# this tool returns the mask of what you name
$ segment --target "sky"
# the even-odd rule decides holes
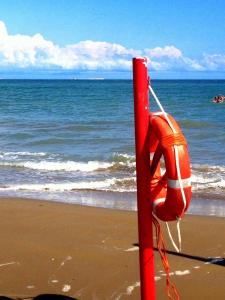
[[[225,0],[197,0],[193,1],[175,0],[81,0],[0,0],[0,78],[92,78],[96,77],[113,78],[132,78],[132,57],[139,56],[144,56],[148,58],[148,66],[151,77],[158,79],[225,79]]]

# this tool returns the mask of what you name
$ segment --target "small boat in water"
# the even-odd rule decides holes
[[[225,99],[225,96],[223,95],[217,95],[219,96],[215,96],[212,100],[213,103],[223,103]]]

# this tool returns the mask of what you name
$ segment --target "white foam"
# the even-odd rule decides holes
[[[69,292],[71,288],[71,286],[67,284],[64,284],[63,289],[62,287],[62,292]]]
[[[160,276],[156,276],[154,277],[155,281],[158,281],[162,278]]]
[[[27,289],[32,289],[36,287],[33,285],[29,285],[28,284]]]
[[[62,262],[60,265],[61,266],[59,267],[64,266],[67,261],[72,260],[72,257],[71,256],[67,256]]]
[[[191,273],[190,270],[186,270],[182,271],[178,270],[173,273],[178,276],[182,276],[187,275]]]
[[[192,268],[197,269],[201,268],[199,267],[201,266],[195,266]]]
[[[135,246],[136,247],[132,247],[125,250],[123,250],[127,252],[138,251],[139,249],[139,247]]]
[[[12,261],[14,262],[9,262],[0,264],[0,267],[5,266],[16,264],[18,265],[21,263],[17,262],[16,262]]]
[[[167,273],[160,274],[163,276],[168,276],[166,275],[173,276],[174,274],[174,272],[170,272],[170,273],[167,274]]]
[[[202,171],[206,172],[205,171],[209,172],[210,171],[219,172],[217,171],[224,172],[225,172],[225,166],[221,165],[223,166],[216,165],[202,164],[193,164],[192,167],[194,170]]]
[[[54,279],[50,281],[53,283],[57,283],[60,282],[56,279]]]
[[[114,179],[108,179],[100,181],[85,181],[75,182],[61,183],[31,184],[25,184],[15,185],[0,187],[0,190],[6,191],[7,190],[17,191],[21,190],[34,191],[49,191],[53,192],[57,191],[60,192],[78,190],[100,190],[107,191],[112,184],[114,184],[116,179],[112,178]]]
[[[36,170],[53,171],[65,171],[69,172],[73,171],[92,172],[101,169],[106,169],[113,165],[111,163],[95,161],[90,161],[86,163],[84,162],[76,162],[72,161],[60,162],[45,161],[35,162],[31,161],[27,161],[25,162],[1,162],[2,167],[3,166],[16,167],[32,169]]]
[[[140,287],[140,282],[138,281],[134,283],[134,284],[127,287],[126,292],[127,295],[131,295],[133,291],[136,287]]]
[[[192,174],[192,182],[193,190],[199,190],[216,189],[224,189],[225,187],[225,167],[223,166],[219,166],[199,165],[193,165]]]
[[[116,153],[113,156],[113,161],[109,162],[103,161],[99,161],[95,160],[86,162],[72,161],[61,161],[59,154],[40,152],[0,152],[0,166],[16,167],[25,168],[36,170],[53,171],[69,171],[67,172],[75,171],[90,172],[95,171],[101,169],[106,169],[116,165],[131,167],[135,167],[135,156],[124,153],[120,154]],[[46,160],[40,160],[41,157],[46,157]]]
[[[7,186],[8,190],[19,190],[50,191],[64,191],[89,189],[102,190],[109,190],[121,192],[136,192],[135,161],[135,156],[124,153],[114,153],[110,161],[105,161],[91,160],[86,162],[82,161],[77,161],[71,160],[63,161],[63,157],[59,154],[40,152],[16,151],[14,152],[0,152],[0,167],[19,168],[43,172],[66,172],[69,176],[71,172],[79,172],[75,175],[81,175],[80,178],[84,178],[83,173],[90,175],[95,175],[95,172],[107,172],[107,176],[120,173],[120,174],[124,174],[125,178],[110,179],[95,181],[90,179],[90,182],[86,181],[82,181],[74,183],[52,183],[29,185],[23,184],[12,186],[14,185]],[[211,190],[219,194],[222,193],[225,188],[225,166],[202,164],[192,164],[192,187],[193,191],[203,191]],[[62,175],[54,173],[54,176]]]
[[[104,191],[131,192],[137,190],[131,185],[126,185],[126,180],[132,180],[132,178],[126,178],[118,179],[114,177],[101,180],[91,180],[71,182],[57,183],[50,183],[28,184],[23,184],[5,185],[0,187],[0,191],[33,191],[40,192],[38,191],[51,192],[58,192],[88,190]]]

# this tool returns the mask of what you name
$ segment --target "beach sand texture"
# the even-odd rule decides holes
[[[137,217],[135,212],[123,211],[88,207],[43,201],[36,201],[21,199],[7,199],[1,198],[0,203],[1,219],[0,234],[1,238],[0,257],[0,295],[12,297],[32,297],[45,293],[67,295],[77,299],[140,299],[138,258],[137,235]],[[166,237],[166,243],[170,251],[168,255],[171,267],[171,278],[176,285],[182,300],[211,299],[224,299],[225,291],[225,266],[224,262],[225,252],[225,241],[224,237],[225,227],[224,218],[191,216],[186,216],[181,224],[183,244],[181,256],[175,254]],[[155,251],[155,267],[157,298],[161,300],[166,299],[165,286],[165,274],[157,251]]]

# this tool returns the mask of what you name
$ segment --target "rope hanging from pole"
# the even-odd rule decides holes
[[[161,227],[157,219],[153,216],[153,223],[155,227],[156,240],[157,244],[158,251],[160,255],[164,269],[166,273],[166,292],[169,299],[174,300],[178,300],[181,298],[180,297],[175,285],[171,282],[170,275],[170,268],[166,250],[166,248]],[[171,290],[172,292],[174,294],[171,294]]]

